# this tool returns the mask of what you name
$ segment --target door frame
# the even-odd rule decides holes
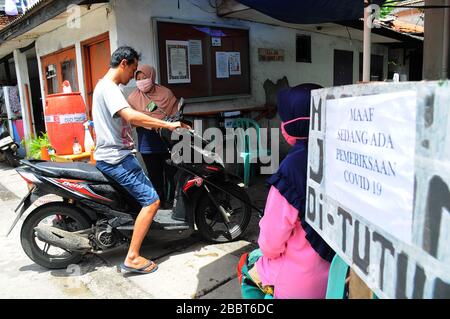
[[[102,42],[106,40],[110,41],[109,32],[105,32],[94,37],[81,42],[80,44],[81,46],[83,66],[85,91],[87,111],[88,116],[91,117],[91,111],[92,105],[90,105],[89,92],[93,91],[94,89],[92,81],[91,66],[90,58],[89,53],[89,47],[98,43]]]

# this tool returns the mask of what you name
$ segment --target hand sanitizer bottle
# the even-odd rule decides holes
[[[90,133],[89,127],[90,125],[90,121],[88,121],[83,124],[85,129],[84,147],[85,151],[91,153],[93,150],[95,146],[95,144]]]
[[[73,153],[74,155],[79,154],[83,153],[82,152],[82,148],[80,144],[79,144],[77,139],[75,136],[74,140],[73,149]]]

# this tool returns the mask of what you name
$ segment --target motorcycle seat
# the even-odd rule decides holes
[[[65,178],[85,180],[89,181],[102,182],[109,182],[106,176],[93,165],[86,163],[81,162],[65,163],[42,162],[34,164],[34,168],[40,169],[44,172],[48,172],[55,176]]]

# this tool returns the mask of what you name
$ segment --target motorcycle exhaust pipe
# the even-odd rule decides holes
[[[37,238],[42,241],[54,246],[70,251],[82,252],[86,252],[92,249],[89,239],[79,234],[62,230],[54,227],[45,225],[40,225],[42,226],[35,227],[34,230]]]

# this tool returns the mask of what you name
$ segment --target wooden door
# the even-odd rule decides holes
[[[84,56],[83,56],[85,68],[84,67],[85,75],[86,101],[89,111],[89,117],[91,117],[92,101],[93,92],[97,83],[108,71],[111,53],[110,52],[110,45],[109,36],[107,33],[88,40],[82,43]]]
[[[62,84],[66,79],[70,82],[73,92],[78,92],[79,90],[77,72],[77,67],[75,49],[76,48],[73,47],[64,49],[41,58],[41,62],[43,69],[43,74],[45,95],[60,93],[62,93]]]
[[[384,56],[380,55],[371,54],[370,76],[370,81],[383,81],[384,79]],[[359,81],[362,81],[363,73],[363,54],[361,51],[359,54]]]
[[[334,78],[333,85],[336,86],[351,84],[353,84],[353,51],[338,50],[334,50]]]

